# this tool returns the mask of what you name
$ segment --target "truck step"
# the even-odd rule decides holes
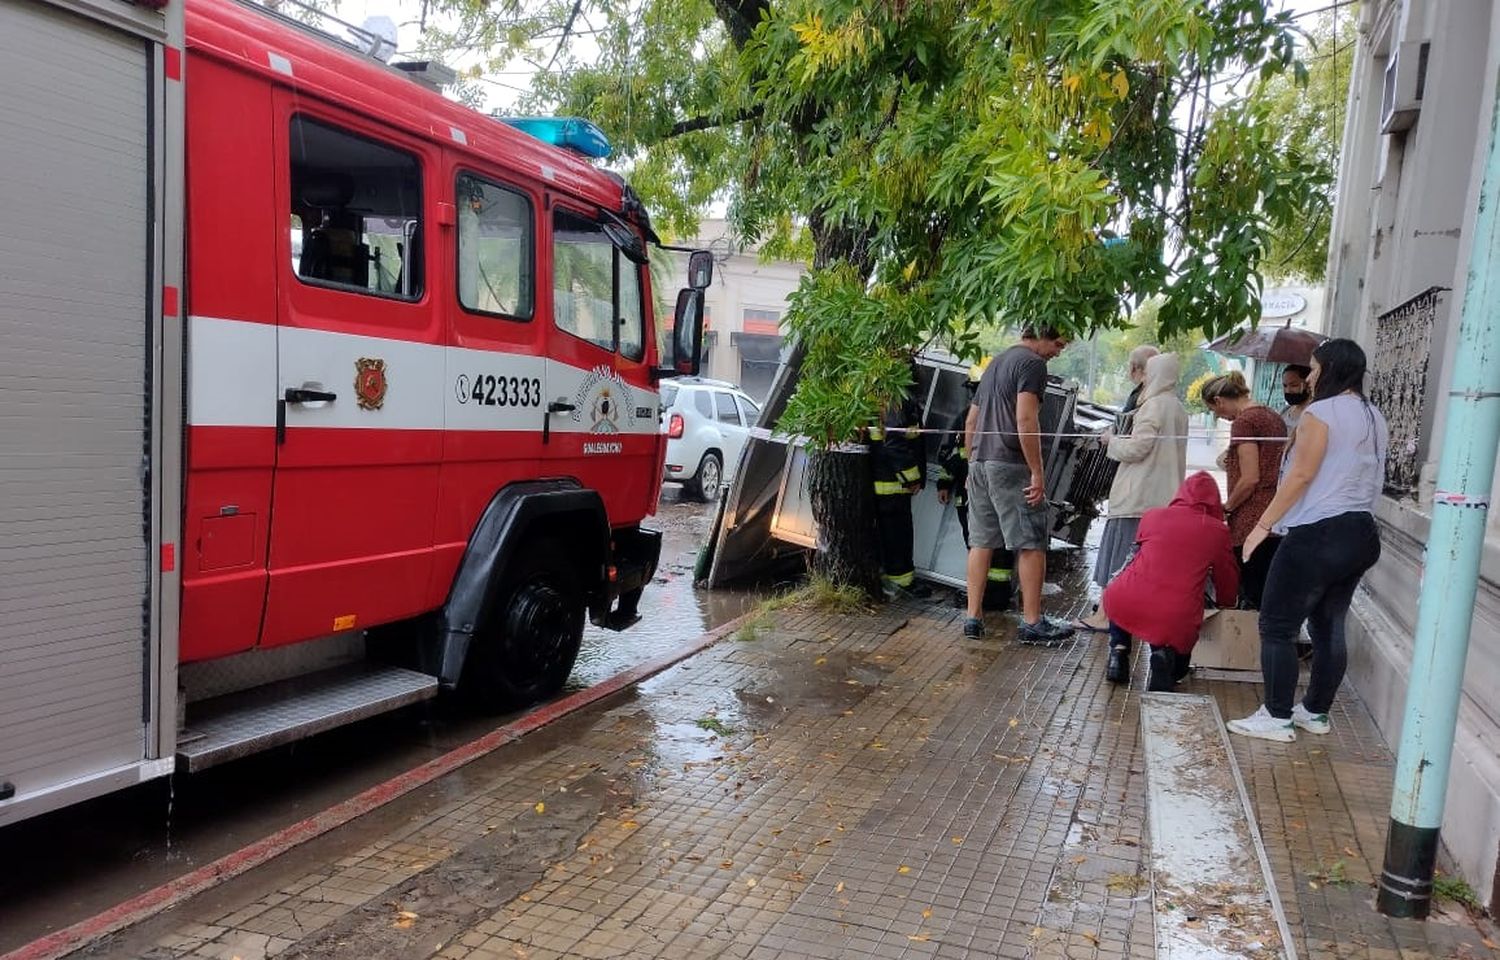
[[[438,693],[438,678],[397,667],[361,663],[339,667],[210,699],[188,707],[188,726],[179,736],[178,769],[197,771],[433,697]]]

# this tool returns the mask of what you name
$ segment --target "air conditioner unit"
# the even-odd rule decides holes
[[[1406,130],[1415,123],[1423,99],[1430,46],[1429,42],[1402,42],[1392,50],[1384,75],[1381,110],[1381,133],[1386,134]]]

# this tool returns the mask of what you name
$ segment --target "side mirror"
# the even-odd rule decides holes
[[[696,376],[699,372],[702,341],[704,304],[702,290],[687,288],[679,291],[675,309],[673,331],[673,373],[683,376]]]
[[[688,264],[688,285],[694,290],[701,291],[709,287],[712,281],[714,260],[712,252],[705,250],[698,250],[690,254]]]

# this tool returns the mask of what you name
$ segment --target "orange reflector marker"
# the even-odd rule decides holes
[[[354,629],[358,618],[353,614],[337,616],[333,622],[333,630],[340,631]]]
[[[160,570],[163,572],[173,572],[175,569],[175,544],[167,543],[161,545],[160,554]]]
[[[610,582],[615,582],[618,578],[618,570],[616,566],[611,565],[607,567],[607,577]]]

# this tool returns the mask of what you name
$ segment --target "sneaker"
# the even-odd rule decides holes
[[[1073,628],[1056,622],[1044,616],[1037,623],[1033,624],[1023,622],[1017,634],[1018,642],[1029,645],[1055,646],[1072,637],[1075,632]]]
[[[977,618],[966,618],[963,627],[963,635],[965,639],[977,640],[983,638],[985,633],[983,624],[981,620]]]
[[[1269,714],[1264,704],[1255,713],[1246,718],[1228,721],[1226,727],[1231,732],[1246,736],[1277,742],[1288,743],[1296,741],[1295,727],[1292,719],[1278,719]]]
[[[1296,727],[1313,734],[1322,735],[1331,733],[1331,725],[1328,713],[1314,714],[1307,710],[1303,704],[1299,702],[1293,708],[1291,720]]]

